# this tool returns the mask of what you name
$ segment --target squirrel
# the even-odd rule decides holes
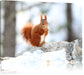
[[[41,17],[40,24],[34,25],[34,27],[32,23],[28,23],[22,28],[21,32],[25,40],[31,44],[33,46],[41,47],[44,43],[45,45],[45,37],[47,36],[48,32],[48,27],[47,16],[48,15],[44,14],[44,20],[43,18],[41,12],[40,15],[40,19]]]

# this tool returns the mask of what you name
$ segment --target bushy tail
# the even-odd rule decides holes
[[[21,31],[21,33],[22,33],[25,40],[28,41],[31,39],[31,32],[33,25],[32,23],[27,23],[23,28]]]

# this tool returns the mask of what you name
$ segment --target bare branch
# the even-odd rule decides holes
[[[29,10],[34,7],[41,6],[47,4],[54,4],[52,3],[47,2],[49,3],[47,3],[45,2],[42,2],[29,6],[26,8],[19,10],[20,11],[24,11]]]

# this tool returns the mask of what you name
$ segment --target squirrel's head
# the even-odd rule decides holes
[[[43,29],[49,28],[48,27],[47,16],[48,15],[44,14],[44,20],[43,18],[41,12],[40,15],[40,19],[41,17],[40,24]]]

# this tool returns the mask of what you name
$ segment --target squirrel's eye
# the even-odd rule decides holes
[[[42,25],[44,25],[43,23]]]

